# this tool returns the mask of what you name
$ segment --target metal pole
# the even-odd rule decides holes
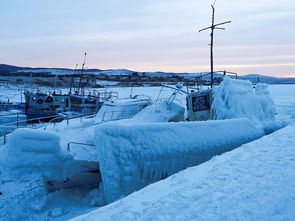
[[[214,40],[213,42],[214,36],[214,18],[215,10],[213,6],[211,4],[212,10],[212,19],[211,34],[211,38],[210,51],[210,55],[211,71],[211,89],[213,86],[214,81],[213,74],[213,64],[214,66],[213,61],[213,46]]]
[[[19,122],[19,114],[17,112],[17,117],[16,124],[17,128],[19,124],[18,120]]]
[[[210,64],[211,68],[210,72],[211,78],[211,89],[213,86],[214,80],[213,73],[214,75],[213,65],[214,67],[213,58],[213,54],[214,34],[214,30],[216,29],[225,30],[224,28],[216,27],[222,25],[229,23],[231,23],[231,21],[224,22],[216,24],[214,24],[215,16],[215,9],[213,5],[211,5],[212,11],[212,23],[210,27],[207,27],[200,30],[198,31],[200,32],[211,29],[211,35],[210,33],[211,38],[210,47]]]
[[[84,62],[83,62],[81,71],[80,76],[78,90],[78,95],[81,87],[81,93],[82,91],[82,80],[83,72],[86,60],[86,55],[87,55],[85,52],[84,57]]]

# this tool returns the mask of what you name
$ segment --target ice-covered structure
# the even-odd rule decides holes
[[[214,88],[191,93],[187,97],[187,119],[191,121],[218,120],[224,119],[247,118],[256,126],[264,129],[266,133],[270,133],[286,125],[286,123],[282,121],[278,121],[276,118],[276,111],[274,103],[268,91],[268,85],[260,83],[256,85],[254,89],[250,81],[231,79],[226,77],[222,83]]]
[[[263,124],[275,120],[275,106],[273,101],[269,93],[267,84],[259,83],[256,86],[254,91],[251,81],[241,80],[234,80],[226,77],[219,87],[215,87],[213,91],[213,96],[212,109],[211,113],[212,119],[229,119],[233,118],[246,117],[256,124]]]
[[[103,122],[117,120],[128,118],[130,118],[137,114],[139,112],[146,107],[151,104],[151,101],[149,97],[145,96],[134,96],[133,98],[129,98],[113,100],[104,102],[104,103],[96,115],[95,120],[99,122]]]
[[[122,122],[129,123],[129,122],[133,123],[154,122],[154,123],[159,122],[175,122],[184,121],[185,108],[177,104],[172,102],[170,103],[166,101],[162,101],[162,102],[155,104],[152,105],[145,108],[133,117],[133,118],[122,121]]]
[[[131,220],[135,221],[150,220],[164,221],[169,220],[185,221],[194,220],[236,221],[237,220],[279,220],[290,221],[294,220],[295,214],[294,206],[295,204],[295,153],[294,149],[295,145],[295,125],[293,124],[270,135],[244,145],[239,148],[216,157],[199,166],[189,168],[166,179],[146,187],[141,190],[134,193],[105,207],[99,208],[85,215],[73,219],[73,221],[94,221],[98,220],[111,221],[115,220],[120,221]]]
[[[59,142],[60,138],[55,134],[39,130],[23,128],[25,129],[16,129],[9,137],[7,146],[1,155],[1,160],[2,168],[4,165],[3,173],[5,173],[9,176],[20,177],[29,173],[37,173],[46,175],[51,176],[58,176],[58,177],[62,175],[61,171],[64,163],[71,159],[71,155],[67,154],[61,150]]]
[[[104,203],[109,203],[140,189],[149,184],[165,178],[188,167],[196,165],[206,161],[212,157],[230,150],[243,144],[258,138],[264,135],[263,131],[254,127],[248,119],[235,119],[230,120],[199,122],[159,123],[125,124],[115,123],[116,122],[101,125],[97,128],[95,133],[98,158],[102,179]]]

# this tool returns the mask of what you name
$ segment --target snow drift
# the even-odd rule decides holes
[[[263,131],[253,126],[248,119],[235,119],[223,121],[191,122],[167,123],[120,124],[120,122],[114,122],[98,126],[95,133],[98,156],[103,183],[104,199],[105,203],[109,203],[140,189],[149,184],[165,178],[179,171],[191,166],[197,165],[206,161],[214,156],[233,149],[243,144],[258,138],[264,135]]]

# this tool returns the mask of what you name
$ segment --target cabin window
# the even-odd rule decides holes
[[[198,111],[209,110],[210,108],[210,104],[209,97],[206,93],[205,95],[201,95],[195,96],[192,97],[192,104],[193,110],[194,112]]]

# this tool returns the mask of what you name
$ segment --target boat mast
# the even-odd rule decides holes
[[[81,94],[82,92],[82,84],[81,86],[82,81],[82,77],[85,65],[86,61],[86,55],[87,55],[85,51],[84,58],[84,62],[83,62],[81,71],[80,76],[78,90],[78,95],[81,87]]]
[[[71,80],[70,86],[70,90],[69,92],[71,95],[73,85],[74,83],[75,74],[77,70],[78,64],[76,64],[74,71],[73,76]]]
[[[204,28],[198,31],[201,32],[210,29],[211,29],[211,35],[210,33],[211,38],[210,49],[210,60],[211,72],[210,70],[211,78],[211,89],[213,86],[214,80],[213,75],[214,71],[213,62],[213,54],[214,32],[215,29],[225,30],[225,28],[216,27],[222,25],[229,23],[231,23],[231,21],[222,22],[222,23],[215,24],[215,7],[214,9],[215,2],[212,6],[211,4],[212,12],[212,22],[211,26]]]

